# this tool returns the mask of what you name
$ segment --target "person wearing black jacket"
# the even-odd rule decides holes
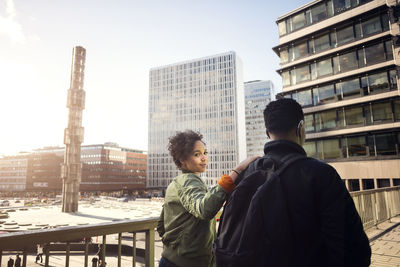
[[[333,167],[321,161],[311,158],[307,158],[296,162],[284,171],[280,177],[282,185],[286,192],[288,213],[291,223],[293,239],[287,241],[289,247],[293,248],[292,266],[304,266],[311,267],[315,266],[334,267],[344,266],[353,267],[362,267],[370,265],[371,249],[360,218],[353,201],[339,175]],[[305,140],[304,115],[300,105],[293,99],[279,99],[269,103],[264,111],[264,117],[267,136],[272,140],[265,144],[264,150],[265,156],[251,163],[249,167],[239,175],[237,184],[245,177],[254,172],[256,166],[260,166],[260,162],[270,157],[278,161],[289,154],[307,156],[302,146]],[[269,266],[262,263],[263,256],[274,257],[266,262],[277,262],[288,257],[287,250],[271,255],[265,252],[265,245],[263,251],[263,243],[267,238],[270,242],[280,237],[268,236],[266,239],[262,229],[257,229],[257,242],[249,242],[248,246],[253,248],[260,260],[252,266]],[[274,217],[263,218],[262,212],[255,214],[261,218],[252,218],[256,221],[274,220]],[[273,247],[273,243],[268,245]]]

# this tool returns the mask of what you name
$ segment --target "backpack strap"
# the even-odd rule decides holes
[[[309,158],[301,154],[290,154],[284,157],[283,157],[281,161],[282,163],[279,167],[275,172],[276,175],[279,176],[291,165],[296,162],[300,160],[306,159]]]

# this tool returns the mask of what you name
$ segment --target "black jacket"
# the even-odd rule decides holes
[[[334,267],[345,266],[353,267],[369,266],[371,253],[369,242],[352,199],[340,177],[334,168],[327,164],[312,158],[310,158],[293,163],[281,176],[282,185],[285,189],[294,238],[294,258],[295,266],[330,266]],[[265,156],[270,157],[278,161],[288,154],[297,153],[307,155],[302,147],[291,141],[280,140],[268,142],[264,148]],[[258,161],[264,161],[264,156],[252,163],[238,178],[238,183],[245,177],[254,171],[256,166],[260,166]],[[279,255],[274,255],[278,259],[288,256],[283,250]],[[260,220],[272,220],[275,218],[256,218]]]

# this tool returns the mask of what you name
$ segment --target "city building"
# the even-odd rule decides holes
[[[45,148],[33,150],[33,152],[27,156],[28,163],[28,167],[26,183],[26,191],[42,191],[61,192],[62,186],[61,171],[61,167],[64,161],[65,148],[61,147],[45,147]]]
[[[80,192],[113,191],[144,191],[146,184],[146,171],[147,155],[145,151],[121,147],[114,143],[104,143],[106,144],[86,145],[81,146],[82,179],[80,185]],[[65,147],[45,147],[47,148],[38,149],[16,156],[8,156],[0,159],[0,191],[52,192],[61,193],[62,188],[61,167],[64,161]]]
[[[125,148],[121,147],[114,143],[107,143],[103,144],[82,146],[81,153],[81,161],[83,165],[82,170],[82,181],[80,185],[80,191],[123,191],[144,190],[146,185],[146,168],[147,156],[144,151]]]
[[[264,155],[264,150],[263,152],[264,144],[268,141],[268,137],[266,136],[266,132],[264,120],[263,111],[268,103],[275,98],[275,91],[273,83],[271,81],[259,80],[244,82],[245,98],[245,109],[246,131],[247,156],[258,156]]]
[[[244,93],[241,62],[235,52],[224,53],[150,69],[149,88],[149,127],[147,177],[147,188],[165,188],[179,172],[167,150],[168,138],[177,132],[188,129],[200,132],[204,137],[209,155],[210,162],[204,176],[207,185],[213,185],[221,174],[229,172],[240,160],[245,158],[246,153]]]
[[[10,156],[4,157],[0,159],[0,191],[7,191],[5,192],[14,191],[25,191],[26,186],[27,170],[28,166],[27,165],[27,159],[25,155],[19,155],[17,156]]]
[[[280,56],[281,65],[278,71],[282,75],[283,91],[278,97],[286,97],[295,99],[302,105],[305,116],[307,139],[304,147],[308,155],[325,161],[334,166],[346,183],[348,190],[353,191],[400,185],[400,161],[399,157],[400,131],[400,96],[398,84],[399,74],[399,8],[394,0],[315,0],[278,18],[277,23],[280,37],[278,46],[273,49]]]

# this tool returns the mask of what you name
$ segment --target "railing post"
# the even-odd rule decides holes
[[[50,244],[46,244],[44,245],[45,259],[45,267],[49,267],[49,254]]]
[[[122,241],[122,233],[118,233],[118,267],[121,267],[121,257],[122,243],[121,245]]]
[[[85,239],[85,253],[84,266],[87,267],[88,267],[88,255],[89,241],[87,236]],[[89,238],[91,238],[90,236]]]
[[[106,256],[105,258],[106,254],[105,256],[106,252],[106,235],[103,235],[102,240],[102,253],[103,251],[102,255],[103,253],[102,258],[102,262],[104,266],[106,264],[105,260]]]
[[[146,231],[146,235],[145,254],[145,266],[148,267],[154,267],[154,260],[155,238],[155,234],[154,229],[150,229]]]
[[[131,252],[133,253],[132,256],[132,266],[135,267],[136,265],[136,234],[137,233],[133,232],[133,243],[132,247],[133,251]]]
[[[23,267],[26,267],[27,265],[27,255],[26,248],[24,248],[23,255]]]
[[[69,263],[70,249],[70,242],[67,242],[66,245],[66,265],[64,266],[69,267]]]
[[[374,225],[377,226],[378,222],[378,210],[377,205],[378,207],[377,201],[378,197],[377,196],[377,192],[374,192],[371,196],[373,200],[373,202],[371,203],[373,206],[373,213]]]

